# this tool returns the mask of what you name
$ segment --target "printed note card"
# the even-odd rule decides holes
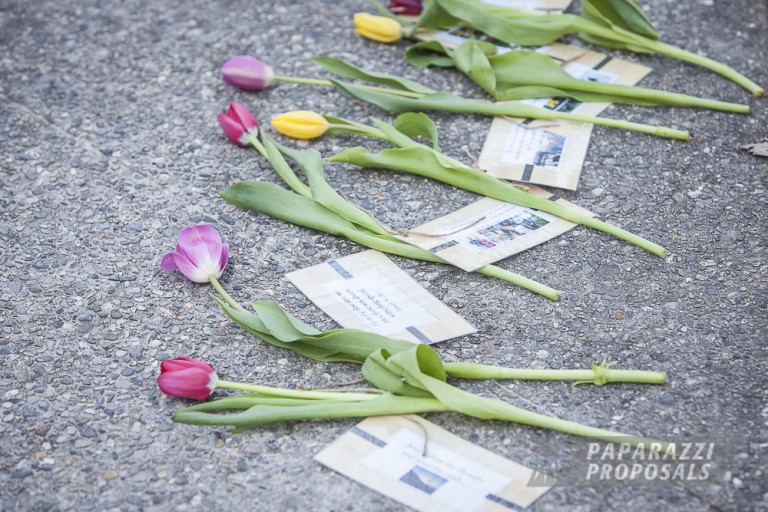
[[[431,252],[448,262],[466,271],[473,271],[480,267],[519,253],[560,235],[573,228],[576,224],[545,212],[489,198],[484,198],[466,207],[417,227],[398,237],[402,240]],[[540,188],[531,186],[527,187],[531,192],[582,214],[590,216],[594,214]]]
[[[553,486],[554,480],[531,469],[488,451],[456,436],[417,415],[375,417],[367,418],[315,456],[315,460],[340,473],[419,511],[440,512],[507,512],[523,510]]]
[[[563,121],[520,119],[494,117],[477,165],[493,176],[505,179],[552,186],[572,190],[576,190],[593,128],[592,124]],[[581,49],[578,54],[565,59],[552,53],[552,47],[543,47],[538,50],[548,54],[562,63],[562,68],[573,77],[594,82],[634,85],[650,72],[649,68],[594,52]],[[543,98],[539,99],[520,100],[525,104],[560,112],[578,113],[584,115],[597,116],[611,104],[604,102],[583,103],[569,98]]]
[[[372,249],[287,274],[287,278],[304,294],[343,327],[359,329],[416,343],[433,343],[473,333],[477,330],[460,316],[447,307],[398,267],[384,254]]]
[[[593,128],[593,124],[556,120],[543,120],[495,117],[478,161],[478,166],[492,175],[504,179],[557,187],[576,191]],[[635,85],[650,72],[650,68],[579,47],[557,43],[535,48],[509,45],[463,25],[458,25],[445,30],[417,30],[416,37],[422,40],[437,40],[449,47],[455,47],[469,38],[481,39],[495,44],[499,54],[517,50],[532,50],[547,55],[559,63],[565,72],[578,79],[596,82]],[[520,103],[560,112],[575,113],[596,117],[611,104],[606,102],[593,102],[583,103],[573,99],[560,97],[519,100]]]

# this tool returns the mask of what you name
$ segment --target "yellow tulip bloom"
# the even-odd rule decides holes
[[[302,110],[284,113],[272,119],[271,124],[273,128],[282,134],[297,139],[310,139],[322,136],[328,130],[328,121],[321,115],[311,111]]]
[[[380,42],[389,43],[397,41],[402,38],[401,26],[396,20],[386,17],[373,15],[366,13],[356,13],[353,18],[356,33],[366,38]]]

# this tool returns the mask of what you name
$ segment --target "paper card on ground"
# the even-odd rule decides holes
[[[551,488],[555,480],[477,446],[415,415],[373,417],[367,418],[315,456],[315,460],[328,467],[416,510],[424,512],[506,512],[523,510]]]
[[[577,225],[548,213],[489,198],[483,198],[475,203],[410,230],[406,234],[397,236],[402,240],[429,251],[455,266],[467,271],[473,271],[480,267],[519,253],[562,234]],[[536,195],[547,198],[580,213],[590,216],[594,214],[540,188],[529,186],[529,190]]]
[[[545,120],[527,120],[497,117],[493,120],[477,165],[493,176],[505,179],[551,186],[576,191],[593,127],[592,124]],[[633,85],[649,73],[649,68],[618,59],[610,58],[596,52],[585,51],[577,58],[563,64],[563,68],[574,77],[600,82]],[[553,110],[593,116],[599,115],[611,103],[581,103],[571,98],[521,100],[523,103]]]
[[[354,328],[416,343],[433,343],[473,333],[477,330],[460,316],[447,307],[398,267],[384,254],[372,249],[287,274],[287,279],[319,307],[344,328]]]
[[[493,176],[505,179],[576,190],[592,131],[593,124],[551,120],[540,120],[494,117],[477,165]],[[599,82],[626,85],[635,85],[650,72],[650,68],[579,47],[558,44],[535,48],[528,48],[547,55],[560,62],[564,70],[576,78]],[[458,26],[444,31],[424,30],[416,33],[418,38],[424,40],[437,39],[447,46],[456,47],[467,38],[478,38],[495,43],[500,53],[522,48],[506,45],[470,28]],[[519,100],[523,103],[553,110],[597,116],[611,104],[606,102],[592,103],[583,103],[567,98],[544,98],[538,99]]]
[[[542,184],[576,191],[594,125],[568,122],[559,122],[547,127],[534,127],[509,118],[496,117],[493,121],[478,161],[478,166],[494,177],[528,183]]]

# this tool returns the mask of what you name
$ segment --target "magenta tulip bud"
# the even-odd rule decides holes
[[[423,9],[423,0],[389,0],[387,6],[388,9],[393,13],[401,15],[416,15],[421,13]]]
[[[258,123],[248,109],[243,105],[237,102],[232,102],[227,112],[218,115],[218,121],[228,138],[238,145],[243,146],[247,146],[249,136],[258,134]]]
[[[210,397],[216,386],[218,377],[213,367],[206,362],[190,358],[177,358],[161,361],[161,373],[157,380],[158,386],[163,393],[172,396],[203,401]]]
[[[272,82],[275,76],[271,67],[260,60],[249,56],[238,56],[231,59],[224,64],[222,68],[222,77],[225,82],[241,89],[248,90],[262,90],[268,87]]]
[[[199,283],[209,282],[210,276],[220,277],[228,260],[229,245],[223,243],[216,229],[210,225],[200,225],[182,230],[179,236],[175,252],[168,253],[162,258],[161,269],[168,272],[179,270],[185,277],[194,282]]]

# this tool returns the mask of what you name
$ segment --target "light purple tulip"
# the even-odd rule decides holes
[[[175,252],[168,253],[162,258],[161,269],[168,272],[178,270],[188,279],[197,283],[209,283],[209,276],[221,277],[228,260],[229,245],[223,243],[216,229],[210,225],[201,225],[187,228],[180,232]]]
[[[241,89],[248,90],[262,90],[268,87],[272,82],[275,76],[271,67],[262,61],[250,56],[236,56],[225,63],[222,68],[222,77],[225,82]]]

